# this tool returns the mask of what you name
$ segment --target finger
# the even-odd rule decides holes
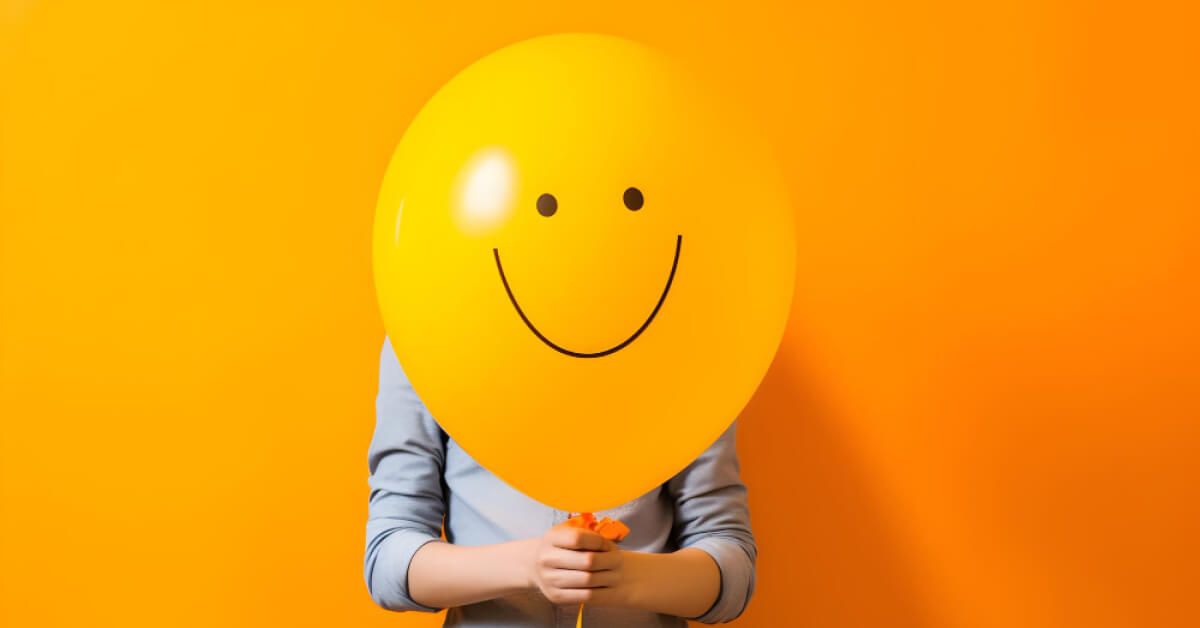
[[[583,591],[589,593],[587,603],[597,606],[618,606],[625,603],[620,597],[622,594],[619,587],[614,585],[609,585],[604,587],[585,589],[569,589],[566,591]]]
[[[598,534],[589,530],[560,524],[549,531],[547,537],[552,545],[567,549],[592,550],[597,551],[603,549],[606,540]]]
[[[544,580],[557,589],[586,589],[606,587],[616,585],[619,580],[619,572],[613,571],[600,571],[594,572],[573,570],[555,569],[544,575]]]
[[[543,590],[543,593],[550,602],[560,605],[575,605],[591,603],[595,596],[595,592],[604,591],[608,589],[577,588],[565,589],[551,588],[547,590]]]
[[[566,526],[561,524],[551,529],[547,536],[551,544],[557,547],[568,549],[603,551],[607,544],[611,546],[611,543],[596,533],[588,530]]]
[[[599,552],[563,549],[564,548],[550,548],[543,553],[541,564],[545,567],[586,571],[598,571],[616,569],[621,563],[622,557],[620,551],[607,551]]]

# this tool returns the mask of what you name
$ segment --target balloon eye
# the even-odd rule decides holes
[[[637,187],[631,187],[626,189],[623,195],[623,200],[626,207],[632,211],[636,211],[642,208],[644,203],[644,198],[642,193]]]
[[[552,194],[544,193],[538,197],[536,204],[537,208],[539,214],[545,217],[549,217],[555,214],[557,210],[557,200]]]

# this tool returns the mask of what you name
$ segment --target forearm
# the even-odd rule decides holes
[[[711,556],[702,550],[690,547],[670,553],[661,554],[638,552],[624,552],[625,577],[619,588],[623,589],[618,596],[623,606],[687,618],[697,617],[707,612],[720,594],[721,578],[720,570]]]
[[[420,604],[436,608],[456,607],[501,597],[527,590],[531,587],[530,566],[537,539],[480,546],[459,546],[443,542],[430,542],[421,547],[413,557],[408,570],[408,586],[411,597]]]

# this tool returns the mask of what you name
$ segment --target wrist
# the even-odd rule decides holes
[[[511,542],[513,554],[511,558],[516,571],[514,583],[521,592],[527,592],[538,588],[535,576],[536,568],[537,552],[539,545],[540,538],[532,538]]]

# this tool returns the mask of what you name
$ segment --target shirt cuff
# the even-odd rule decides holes
[[[381,543],[372,575],[372,595],[381,606],[390,610],[403,611],[412,610],[428,612],[436,612],[443,609],[423,605],[415,601],[410,594],[408,584],[408,573],[412,558],[419,549],[429,542],[441,542],[440,538],[413,530],[400,529],[387,536]]]
[[[704,551],[712,557],[720,572],[720,591],[711,608],[702,615],[691,619],[698,622],[708,624],[729,622],[741,615],[746,607],[754,589],[753,564],[745,551],[736,541],[716,536],[705,536],[686,546]]]

